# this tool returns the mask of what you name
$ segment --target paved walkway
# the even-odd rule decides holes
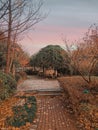
[[[37,90],[37,91],[41,90],[45,91],[43,90],[50,91],[48,90],[53,91],[57,91],[61,90],[61,86],[60,88],[58,81],[56,80],[41,79],[38,79],[34,77],[34,78],[26,80],[21,84],[18,86],[18,91],[28,91]]]
[[[37,91],[41,90],[40,92],[42,93],[41,91],[44,91],[44,94],[41,94],[40,96],[40,93],[36,95],[38,108],[37,117],[36,121],[33,122],[35,122],[32,126],[31,124],[30,130],[76,130],[74,123],[70,118],[69,114],[68,114],[63,106],[61,99],[61,95],[55,96],[55,93],[53,96],[53,93],[57,91],[57,92],[62,90],[61,89],[57,80],[51,80],[37,79],[33,78],[35,79],[31,79],[27,80],[22,84],[18,86],[18,91],[30,91],[37,90]],[[48,92],[50,93],[51,90],[52,96],[51,94],[47,96],[47,94],[45,96],[45,93],[49,93]]]

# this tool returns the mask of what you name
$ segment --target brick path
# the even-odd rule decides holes
[[[34,128],[32,126],[30,130],[76,130],[74,123],[70,118],[70,117],[66,111],[65,112],[65,108],[64,108],[60,99],[60,96],[41,96],[37,98],[38,106],[37,121],[36,125],[36,129],[32,129]]]

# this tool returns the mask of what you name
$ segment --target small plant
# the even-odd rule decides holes
[[[33,96],[31,97],[27,97],[26,103],[22,106],[15,106],[12,108],[13,114],[15,116],[9,117],[7,117],[6,122],[6,124],[12,126],[16,127],[20,127],[27,124],[26,123],[26,122],[30,122],[30,124],[33,120],[35,116],[37,108],[36,102],[36,98]]]

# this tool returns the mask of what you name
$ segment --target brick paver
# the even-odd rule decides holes
[[[76,130],[74,123],[70,118],[68,114],[65,110],[65,108],[64,108],[60,99],[60,96],[41,96],[37,98],[38,106],[37,121],[38,119],[37,125],[37,129],[35,130]],[[32,129],[31,129],[29,130],[34,130]]]

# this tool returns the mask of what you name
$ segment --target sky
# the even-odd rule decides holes
[[[98,23],[98,0],[44,0],[44,4],[42,9],[42,13],[45,13],[49,15],[42,21],[36,25],[35,26],[34,28],[29,31],[28,32],[23,38],[20,42],[22,45],[25,51],[26,51],[31,55],[37,52],[42,48],[50,44],[53,45],[59,45],[64,47],[64,44],[63,39],[67,39],[71,43],[82,39],[84,35],[87,31],[90,26],[95,23]]]

